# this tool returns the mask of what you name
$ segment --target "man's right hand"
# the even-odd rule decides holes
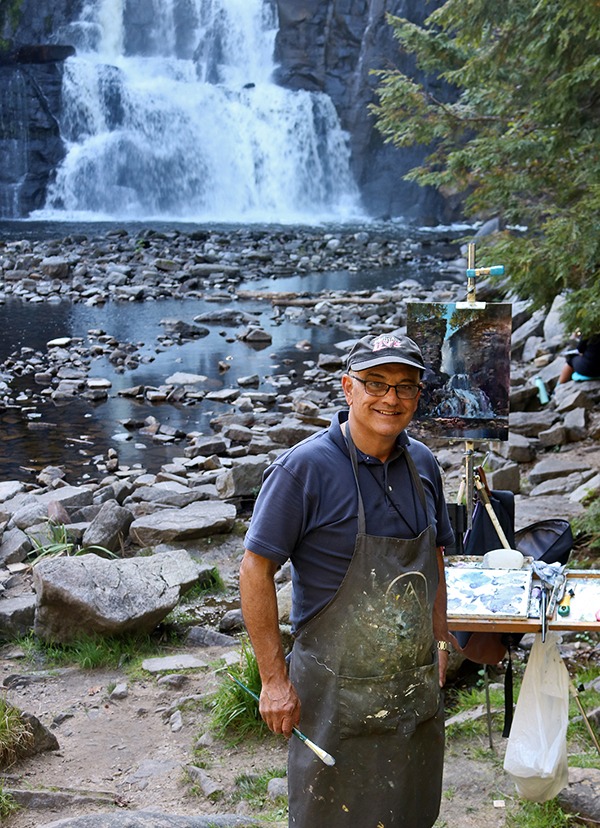
[[[277,564],[246,549],[240,569],[240,591],[243,616],[255,653],[262,681],[259,709],[262,717],[271,730],[288,738],[292,735],[292,728],[298,725],[300,717],[300,702],[288,675],[279,629],[278,610],[274,580]]]
[[[283,734],[286,738],[290,738],[292,734],[292,728],[298,726],[300,718],[300,701],[291,682],[288,678],[286,681],[272,682],[262,687],[259,708],[261,715],[266,724],[274,733]]]

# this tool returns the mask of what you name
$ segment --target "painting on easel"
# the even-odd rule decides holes
[[[408,304],[407,334],[420,345],[426,366],[424,378],[425,386],[413,424],[425,435],[458,438],[466,440],[508,440],[508,426],[510,377],[510,348],[512,317],[510,304],[489,304],[467,307],[465,303],[423,303],[413,302]]]

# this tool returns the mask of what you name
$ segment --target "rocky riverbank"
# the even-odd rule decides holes
[[[63,467],[48,465],[35,474],[0,481],[0,629],[5,639],[34,630],[39,637],[67,641],[79,631],[108,633],[153,629],[178,603],[191,584],[219,570],[229,592],[230,603],[196,633],[205,646],[240,629],[239,611],[235,607],[241,537],[265,468],[277,453],[324,426],[343,403],[339,380],[345,350],[363,332],[384,332],[405,326],[408,301],[454,301],[464,298],[464,262],[456,262],[456,251],[446,247],[446,261],[438,261],[441,250],[417,239],[389,240],[366,231],[342,233],[241,231],[234,233],[201,230],[191,234],[146,232],[134,237],[118,230],[99,240],[73,236],[56,242],[9,242],[0,247],[1,301],[102,303],[155,301],[176,293],[184,298],[210,294],[218,305],[210,318],[166,321],[161,347],[174,347],[185,338],[202,338],[204,325],[222,325],[224,338],[268,343],[269,330],[244,313],[241,285],[253,277],[273,277],[273,289],[258,296],[271,307],[274,324],[290,318],[307,330],[307,340],[296,345],[308,349],[311,328],[331,325],[347,333],[331,353],[321,353],[292,372],[284,364],[272,378],[273,392],[258,390],[263,377],[250,375],[229,384],[224,361],[221,389],[209,389],[205,377],[183,370],[158,387],[132,387],[120,393],[154,401],[157,415],[126,427],[177,447],[170,462],[152,470],[142,463],[122,464],[116,449],[100,450],[85,480],[71,480]],[[600,490],[600,381],[556,385],[569,339],[559,320],[559,300],[549,313],[531,312],[523,300],[513,301],[513,316],[509,440],[477,445],[487,462],[489,486],[515,492],[516,529],[546,517],[572,518],[582,512],[586,494]],[[85,342],[66,337],[49,343],[45,352],[24,348],[4,360],[0,406],[34,408],[47,399],[83,398],[95,403],[111,393],[110,380],[89,377],[89,364],[101,353],[124,373],[137,361],[135,343],[95,330]],[[409,261],[429,264],[444,276],[428,288],[407,278],[388,290],[334,291],[299,296],[277,291],[277,276],[319,270],[399,267]],[[217,398],[228,410],[213,420],[211,435],[170,429],[167,413],[172,404],[196,405]],[[448,500],[453,500],[460,485],[464,462],[464,444],[437,439],[432,441],[445,475]],[[114,559],[93,555],[40,561],[32,574],[29,563],[39,549],[56,541],[56,527],[75,548],[103,547]],[[490,285],[480,285],[479,296],[492,302],[495,297]],[[287,605],[284,588],[280,593],[282,623],[286,620]],[[549,395],[547,402],[540,392],[539,381]],[[219,556],[214,547],[229,550]]]

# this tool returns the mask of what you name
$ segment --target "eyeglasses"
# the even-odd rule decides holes
[[[407,383],[395,385],[388,384],[383,382],[368,380],[364,380],[353,374],[349,374],[350,377],[358,381],[364,385],[366,393],[372,396],[378,397],[382,397],[386,396],[392,387],[395,391],[396,395],[399,399],[415,399],[423,387],[422,384],[411,384]]]

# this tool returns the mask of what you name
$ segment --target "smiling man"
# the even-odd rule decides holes
[[[260,712],[270,729],[289,737],[295,725],[336,759],[334,767],[326,766],[296,738],[289,743],[289,824],[298,828],[431,828],[439,811],[443,765],[444,725],[440,686],[444,685],[450,637],[447,625],[442,547],[453,542],[438,465],[427,446],[409,437],[405,430],[417,409],[424,366],[420,348],[405,335],[386,334],[361,338],[350,351],[341,383],[349,409],[335,416],[329,428],[283,453],[267,471],[246,538],[246,550],[239,575],[243,615],[257,658],[262,681]],[[292,564],[292,627],[295,645],[286,661],[281,643],[274,578],[277,569],[289,559]]]

